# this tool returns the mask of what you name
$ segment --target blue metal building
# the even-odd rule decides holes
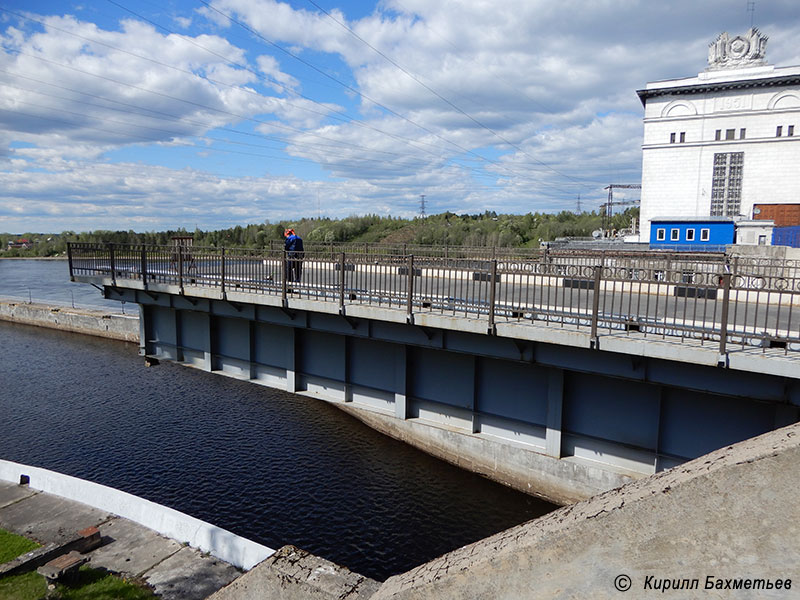
[[[728,217],[666,217],[651,219],[650,238],[650,248],[659,249],[693,251],[703,250],[708,251],[724,251],[726,246],[735,242],[735,223],[733,219]]]
[[[772,245],[781,246],[787,246],[795,248],[800,248],[800,226],[788,226],[786,227],[775,227],[773,230]]]

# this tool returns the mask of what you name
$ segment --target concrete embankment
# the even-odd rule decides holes
[[[711,453],[677,467],[596,496],[462,548],[386,581],[372,600],[440,598],[479,599],[617,598],[626,590],[629,597],[638,598],[670,591],[670,597],[691,598],[786,598],[795,597],[800,581],[797,553],[800,536],[800,504],[796,500],[797,481],[800,474],[800,424],[795,424]]]
[[[616,472],[593,466],[587,461],[579,464],[573,461],[556,458],[528,449],[494,440],[478,434],[470,434],[410,419],[404,420],[347,404],[336,403],[336,406],[375,430],[403,442],[451,464],[522,492],[542,498],[552,503],[564,505],[583,500],[603,491],[621,486],[635,479],[636,475]]]
[[[33,303],[27,303],[0,299],[0,320],[44,327],[85,334],[130,342],[139,342],[139,314],[125,315],[106,310],[64,307]]]
[[[374,594],[380,583],[292,546],[285,546],[277,551],[175,510],[109,487],[41,468],[0,460],[0,527],[35,540],[45,546],[0,567],[0,578],[6,572],[27,572],[68,551],[73,545],[78,531],[96,528],[101,536],[100,547],[82,550],[92,567],[142,581],[151,587],[159,597],[169,600],[203,600],[211,595],[214,600],[253,600],[257,598],[340,600],[365,600]],[[243,575],[240,569],[251,569]]]
[[[0,460],[0,527],[31,538],[44,545],[49,554],[58,556],[59,548],[78,531],[93,527],[99,530],[102,541],[100,547],[86,552],[91,566],[142,580],[152,587],[159,596],[168,600],[202,600],[241,576],[240,568],[250,568],[273,554],[273,550],[215,526],[169,508],[106,486],[36,467]],[[17,562],[38,558],[26,555]],[[30,570],[36,567],[27,568],[18,564],[17,569]]]

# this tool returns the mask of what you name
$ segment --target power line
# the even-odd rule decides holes
[[[327,109],[325,113],[300,106],[284,98],[279,99],[291,106],[317,114],[324,117],[328,117],[374,131],[410,145],[438,157],[432,152],[418,146],[425,146],[440,149],[436,146],[419,140],[414,140],[384,131],[357,119],[351,117],[342,111],[335,110],[309,97],[297,93],[279,82],[269,82],[277,85],[286,91]],[[141,55],[120,48],[104,42],[85,37],[63,29],[0,7],[0,10],[20,18],[31,21],[74,37],[112,49],[135,57],[209,82],[215,85],[221,85],[263,98],[265,97],[250,89],[221,82],[193,72]],[[192,40],[154,22],[112,0],[107,1],[119,7],[149,23],[179,37],[183,40],[196,46],[223,60],[228,64],[239,67],[253,74],[260,80],[264,80],[262,75],[246,66],[231,61],[222,55],[202,46]],[[239,118],[252,121],[317,137],[322,137],[317,134],[278,124],[274,122],[254,119],[232,113],[227,113]],[[93,74],[65,65],[60,65],[51,61],[55,65],[73,69],[89,75]],[[46,59],[17,51],[21,54],[42,60]],[[332,113],[340,115],[347,118],[335,117]],[[344,142],[336,142],[345,145],[351,145]],[[130,85],[123,82],[116,82],[125,85]],[[212,110],[218,110],[211,107],[205,107]]]
[[[420,129],[449,144],[463,152],[475,156],[481,160],[501,167],[516,175],[520,176],[505,165],[489,159],[452,141],[399,113],[387,106],[375,100],[326,72],[312,63],[268,39],[252,28],[213,6],[205,0],[197,0],[208,8],[249,32],[273,47],[335,82],[347,90],[366,100],[408,123]],[[578,183],[583,183],[574,178],[558,173],[563,176],[567,177]],[[528,155],[533,161],[540,162],[536,159]],[[520,149],[523,153],[528,154]]]
[[[314,136],[323,139],[329,139],[314,133],[295,129],[280,125],[273,121],[266,121],[252,118],[237,114],[227,110],[223,110],[173,96],[131,84],[78,69],[69,65],[65,65],[46,59],[42,57],[29,54],[16,50],[8,50],[11,52],[15,52],[21,55],[28,56],[33,58],[50,64],[60,68],[70,69],[93,77],[98,77],[117,84],[126,86],[181,102],[184,102],[207,110],[211,110],[222,114],[226,114],[240,119],[262,124],[272,127],[281,128],[298,132],[302,135]],[[174,69],[178,71],[204,80],[216,85],[227,85],[231,87],[237,88],[237,86],[232,86],[219,82],[215,82],[209,78],[201,76],[197,74],[162,62],[117,48],[108,44],[73,34],[64,30],[59,30],[94,43],[99,43],[111,48],[121,51],[141,59],[147,60],[165,67]],[[501,163],[487,159],[479,155],[474,152],[465,150],[467,153],[483,162],[487,162],[495,166],[500,169],[518,177],[528,178],[528,176],[521,175],[509,169]],[[371,152],[377,152],[387,154],[392,154],[396,156],[402,157],[402,155],[379,150],[375,150],[351,144],[337,140],[329,140],[335,143],[353,147],[357,149],[367,150]],[[291,159],[283,157],[271,157],[277,160],[285,160],[297,162],[312,162],[312,159]],[[256,135],[256,134],[220,127],[219,129],[242,135]],[[174,115],[169,115],[169,118],[177,122],[183,122],[192,123],[192,121],[179,118]],[[230,140],[208,137],[208,139],[224,143],[231,143],[236,144],[237,142]],[[116,103],[122,105],[126,104],[118,101],[100,96],[94,96],[104,101]],[[147,111],[153,113],[157,112],[150,109],[133,105],[127,105],[140,110]],[[95,128],[95,130],[120,136],[120,132],[116,132]],[[187,134],[183,133],[173,132],[165,130],[160,130],[173,135],[178,135],[182,136]],[[482,170],[478,172],[483,176],[489,176],[498,177]],[[40,21],[32,20],[48,27],[52,27],[57,30],[60,29]],[[161,141],[143,136],[137,136],[141,139],[152,141]],[[544,185],[548,187],[555,187],[555,185],[540,181],[540,185]],[[313,147],[315,147],[311,144],[305,144],[292,140],[292,143]],[[85,94],[89,97],[94,95],[74,90],[69,90],[75,93]],[[232,152],[236,151],[216,149],[211,148],[212,151]],[[342,168],[355,165],[345,163],[340,163]],[[461,165],[462,168],[473,170],[475,169],[467,165]],[[443,137],[437,135],[438,138],[448,143],[453,144]],[[140,126],[135,124],[122,122],[127,126]],[[220,55],[218,56],[230,64],[236,64],[229,61]],[[376,131],[391,136],[391,134],[372,128]],[[188,38],[181,36],[181,40],[192,41]],[[266,157],[266,155],[261,155],[250,153],[248,155],[257,156],[262,156]],[[104,107],[110,110],[121,110],[110,107]],[[28,115],[37,118],[43,118],[39,115]],[[56,85],[46,82],[40,82],[46,85]],[[396,139],[404,140],[399,136],[392,136]],[[434,155],[438,158],[445,160],[445,157]],[[200,124],[202,123],[194,120],[193,124]],[[149,128],[156,131],[160,129],[154,127]],[[121,111],[124,112],[131,112],[131,114],[139,114],[131,111]],[[259,136],[269,140],[270,138],[266,136]],[[210,126],[209,124],[203,123],[202,126]],[[70,89],[60,86],[55,86],[64,89]],[[403,119],[411,123],[414,122],[407,119]],[[242,142],[238,142],[239,144],[248,145]],[[250,145],[256,147],[262,147],[264,146]],[[111,2],[119,7],[118,3]],[[204,151],[210,149],[203,147]],[[24,77],[16,74],[13,76]],[[276,141],[282,141],[278,137]],[[159,117],[150,117],[154,119]],[[110,123],[114,120],[108,120]],[[240,153],[244,155],[249,153]],[[365,162],[370,159],[364,159]],[[5,71],[10,74],[12,72]],[[364,167],[360,163],[359,166]],[[41,92],[33,92],[36,93],[43,93]],[[62,123],[67,122],[62,120]],[[168,113],[161,113],[165,115]],[[17,15],[23,18],[21,15]]]
[[[503,142],[525,155],[535,162],[549,169],[555,173],[561,176],[574,181],[579,181],[578,179],[563,173],[559,171],[527,153],[526,151],[514,143],[510,141],[466,112],[425,83],[416,76],[407,70],[391,58],[365,40],[355,32],[348,26],[332,16],[332,15],[321,7],[313,0],[306,0],[311,4],[317,8],[332,20],[346,30],[353,36],[413,80],[449,106],[464,116],[483,129],[487,131]]]

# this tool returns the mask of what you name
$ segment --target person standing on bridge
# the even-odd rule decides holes
[[[284,231],[286,259],[285,276],[287,281],[300,282],[302,271],[302,260],[304,252],[303,242],[293,229],[289,228]]]

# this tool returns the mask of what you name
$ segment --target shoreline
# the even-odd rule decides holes
[[[0,260],[68,260],[68,256],[52,256],[40,257],[36,256],[14,257],[8,257],[0,256]]]

